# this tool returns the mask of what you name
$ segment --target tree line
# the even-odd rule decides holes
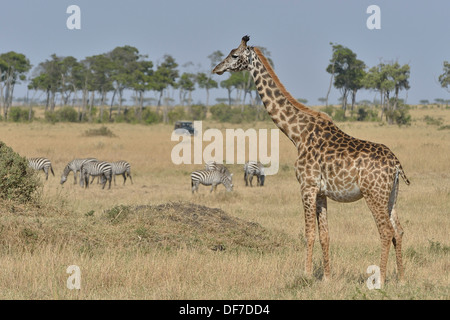
[[[381,118],[385,117],[389,124],[396,122],[404,116],[405,110],[403,103],[399,96],[401,90],[410,90],[409,80],[410,74],[410,68],[409,64],[402,65],[395,61],[388,62],[382,61],[377,65],[369,68],[362,60],[358,59],[356,54],[350,49],[339,44],[331,43],[332,49],[332,57],[326,71],[331,75],[329,87],[326,97],[322,100],[328,106],[328,97],[331,89],[331,85],[340,90],[341,94],[342,109],[345,115],[348,105],[348,98],[351,97],[351,104],[350,109],[353,114],[356,99],[356,95],[359,90],[364,89],[375,91],[380,96]],[[449,92],[450,85],[450,71],[449,63],[444,60],[444,72],[439,78],[440,85]]]
[[[28,77],[32,66],[26,55],[12,51],[0,55],[0,103],[3,119],[7,121],[9,111],[12,104],[15,84],[22,82],[27,82],[29,90],[45,94],[45,113],[54,114],[56,105],[77,107],[77,115],[78,121],[90,120],[93,110],[98,108],[101,121],[112,120],[114,109],[119,117],[128,111],[129,106],[123,104],[125,90],[133,90],[134,111],[137,118],[142,119],[146,92],[155,92],[156,112],[166,124],[169,120],[169,102],[174,99],[166,94],[169,88],[178,90],[180,106],[187,107],[188,113],[192,113],[192,92],[198,88],[205,90],[206,96],[206,108],[208,108],[210,90],[221,87],[227,91],[227,98],[217,100],[224,103],[241,105],[241,113],[245,112],[244,103],[248,97],[251,105],[259,112],[261,102],[251,76],[248,72],[233,73],[226,79],[219,83],[213,79],[210,72],[184,72],[180,74],[179,65],[171,55],[164,55],[161,62],[156,65],[146,55],[140,54],[137,48],[127,45],[117,47],[105,53],[87,57],[79,61],[71,56],[63,57],[53,54],[47,59],[36,66]],[[328,105],[328,98],[332,85],[342,93],[341,99],[344,116],[348,106],[348,99],[351,99],[350,110],[353,114],[357,91],[364,89],[373,90],[380,96],[382,117],[386,117],[387,123],[393,123],[402,109],[402,104],[399,98],[400,90],[409,90],[410,65],[401,65],[397,62],[386,62],[380,61],[379,65],[370,68],[350,49],[338,44],[331,43],[332,49],[332,56],[326,70],[331,76],[327,96],[318,100]],[[445,60],[443,74],[439,76],[440,85],[448,91],[450,84],[450,64]],[[211,69],[225,57],[222,52],[216,51],[208,56]],[[269,51],[265,48],[261,48],[272,64]],[[30,103],[29,120],[32,116],[32,108]],[[305,99],[298,99],[302,102],[307,103]]]
[[[241,97],[244,101],[247,95],[255,96],[250,91],[256,90],[249,75],[233,74],[227,79],[219,83],[213,79],[211,72],[199,72],[195,73],[187,72],[180,73],[176,60],[169,54],[164,55],[161,62],[156,65],[146,55],[140,54],[137,48],[128,45],[117,47],[106,53],[90,56],[78,61],[75,57],[69,56],[63,57],[52,54],[49,59],[39,63],[31,72],[31,76],[27,77],[32,67],[28,58],[23,54],[11,51],[0,55],[0,101],[3,119],[8,119],[8,114],[12,103],[14,86],[22,81],[28,81],[28,90],[45,93],[45,113],[54,113],[56,105],[77,107],[79,121],[88,120],[97,102],[101,119],[107,119],[111,121],[113,116],[113,109],[117,111],[118,116],[127,111],[128,106],[123,104],[125,90],[130,90],[134,92],[133,96],[136,116],[141,120],[146,92],[154,91],[156,98],[157,113],[162,115],[163,121],[167,123],[169,119],[169,102],[174,99],[164,95],[169,88],[178,90],[180,106],[186,106],[190,110],[192,103],[192,93],[197,87],[206,91],[206,107],[208,107],[210,90],[217,89],[219,85],[227,90],[229,105],[241,99],[231,99],[231,92],[236,90],[236,97]],[[216,51],[208,56],[211,69],[225,57],[222,52]],[[256,98],[252,98],[252,106],[256,102]],[[30,118],[33,111],[30,104]]]

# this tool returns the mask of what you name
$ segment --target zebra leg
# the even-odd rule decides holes
[[[191,182],[192,190],[192,194],[194,194],[195,190],[198,194],[198,190],[199,182],[197,181],[195,182]]]
[[[249,181],[250,179],[250,186],[253,187],[252,185],[253,175],[254,174],[250,174]]]
[[[74,171],[74,185],[77,184],[77,171]],[[81,170],[80,172],[80,180],[81,178]]]
[[[127,172],[127,176],[129,177],[132,184],[133,184],[132,177],[131,178],[131,173],[129,172]]]
[[[246,186],[248,186],[248,176],[246,171],[245,170],[244,177],[244,178]]]
[[[46,180],[48,180],[48,167],[44,167],[43,170],[46,176]]]
[[[124,179],[123,185],[125,185],[126,179],[126,172],[125,172],[122,174]]]

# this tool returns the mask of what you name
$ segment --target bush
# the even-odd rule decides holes
[[[169,111],[167,115],[168,115],[169,122],[173,124],[175,121],[186,119],[186,114],[183,106],[178,106]]]
[[[127,123],[137,123],[138,121],[134,109],[127,108],[123,110],[123,111],[120,115],[116,115],[114,118],[114,121],[118,123],[126,122]]]
[[[76,122],[78,121],[78,112],[72,107],[66,106],[61,108],[56,111],[57,117],[59,121]]]
[[[110,129],[105,126],[101,126],[100,128],[96,129],[91,129],[87,130],[84,132],[84,136],[88,137],[97,136],[116,137],[116,136]]]
[[[200,105],[192,105],[191,108],[191,116],[192,120],[202,120],[206,119],[207,111],[207,109],[205,105],[198,104]]]
[[[356,120],[359,121],[377,121],[378,119],[378,113],[376,109],[365,107],[358,107],[357,111],[357,115]]]
[[[41,186],[40,180],[33,169],[28,167],[28,161],[15,152],[9,147],[0,141],[0,198],[5,199],[14,200],[23,203],[36,199],[37,191]]]
[[[387,112],[386,111],[387,118],[392,118],[393,122],[400,126],[404,125],[408,126],[411,125],[411,116],[409,113],[409,106],[404,104],[399,104],[397,110],[391,110]]]
[[[212,115],[212,119],[222,122],[226,122],[238,124],[244,122],[250,122],[270,119],[266,112],[258,112],[257,107],[253,106],[246,105],[242,107],[232,107],[226,104],[218,104],[210,107],[210,111]]]
[[[157,123],[162,121],[162,116],[156,112],[153,111],[149,108],[145,108],[142,112],[142,121],[147,124],[150,124]]]
[[[10,121],[17,122],[24,122],[29,121],[29,109],[25,108],[17,107],[11,107],[9,112],[9,116],[8,117]],[[31,116],[31,120],[33,119],[34,115],[34,111],[32,110]]]
[[[49,111],[45,112],[45,120],[51,123],[62,122],[78,122],[78,113],[74,108],[69,106],[65,106],[55,111]]]

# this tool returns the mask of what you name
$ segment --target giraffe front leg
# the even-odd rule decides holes
[[[305,218],[305,227],[306,249],[305,272],[308,276],[312,276],[312,260],[313,250],[315,239],[315,235],[316,197],[316,193],[312,193],[304,190],[302,199],[303,203]]]
[[[330,277],[330,271],[329,248],[329,233],[327,219],[327,198],[323,195],[318,195],[316,203],[316,216],[318,224],[319,233],[319,237],[322,249],[323,254],[324,276],[324,280],[328,280]]]

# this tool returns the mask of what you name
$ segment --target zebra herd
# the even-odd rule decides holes
[[[214,160],[206,163],[204,170],[198,170],[191,173],[191,189],[193,193],[198,190],[199,184],[202,184],[206,186],[211,186],[210,193],[217,188],[218,184],[223,184],[227,191],[232,191],[233,187],[232,180],[232,174],[225,165],[217,163]],[[257,186],[263,186],[265,179],[264,166],[258,161],[249,161],[244,164],[244,179],[247,187],[249,181],[252,188],[252,180],[255,175],[257,178]]]
[[[69,174],[73,171],[74,177],[74,184],[77,184],[78,171],[80,178],[79,184],[83,187],[87,189],[97,176],[102,186],[103,190],[108,182],[108,189],[110,189],[113,177],[115,186],[116,184],[115,175],[122,175],[124,179],[123,186],[128,176],[132,184],[131,167],[127,161],[120,161],[112,162],[100,161],[95,158],[84,158],[82,159],[75,159],[69,162],[65,167],[61,176],[60,184],[64,184],[67,180]],[[211,161],[206,163],[204,170],[198,170],[191,173],[191,187],[192,193],[198,192],[199,184],[207,186],[211,186],[210,192],[216,190],[219,184],[223,184],[228,192],[233,190],[232,176],[233,175],[225,165]],[[244,175],[245,185],[253,187],[252,180],[255,175],[257,179],[257,186],[263,186],[265,179],[264,166],[258,161],[249,161],[244,164]],[[32,158],[28,159],[29,166],[36,170],[43,170],[46,176],[47,181],[49,171],[55,176],[50,160],[46,158],[41,157],[39,158]],[[93,179],[89,182],[90,176]]]
[[[115,175],[122,175],[124,179],[123,185],[125,183],[128,176],[132,184],[131,168],[130,164],[126,161],[121,160],[121,161],[112,162],[100,161],[95,158],[85,158],[83,159],[74,159],[67,164],[64,169],[61,177],[60,184],[64,184],[67,180],[68,175],[73,171],[74,177],[74,184],[76,184],[78,172],[80,173],[80,185],[83,187],[88,188],[90,183],[97,177],[99,178],[103,189],[105,188],[106,182],[109,182],[109,190],[111,187],[111,182],[114,177],[114,184],[116,185]],[[31,158],[27,160],[30,167],[36,170],[43,170],[46,175],[46,180],[48,180],[48,175],[49,169],[54,177],[54,172],[50,160],[46,158],[41,157],[39,158]],[[89,184],[89,177],[93,178]]]

